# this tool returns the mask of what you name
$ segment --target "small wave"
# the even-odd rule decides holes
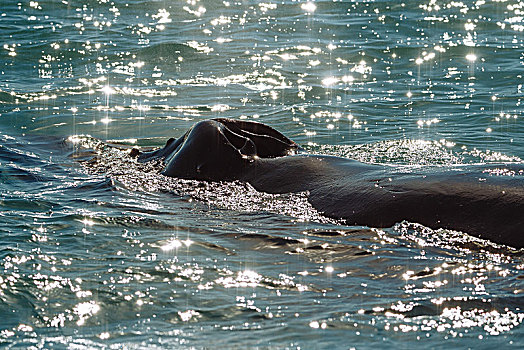
[[[11,93],[10,93],[0,90],[0,104],[7,104],[14,103],[15,101],[15,96]]]
[[[187,45],[178,43],[166,43],[162,43],[156,44],[139,49],[136,53],[136,57],[141,60],[148,62],[159,62],[157,61],[166,62],[173,62],[178,63],[180,62],[179,57],[189,57],[197,53],[197,50]]]
[[[348,158],[356,159],[362,162],[371,163],[409,165],[447,165],[461,163],[463,159],[461,155],[450,151],[442,142],[407,139],[397,139],[395,140],[385,140],[367,144],[353,145],[332,145],[310,146],[307,149],[314,153],[319,153]]]

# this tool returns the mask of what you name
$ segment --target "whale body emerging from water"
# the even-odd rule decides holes
[[[519,248],[524,248],[524,164],[456,165],[452,166],[408,167],[368,164],[345,158],[307,154],[294,142],[273,128],[261,123],[220,118],[198,122],[181,137],[169,139],[164,147],[155,151],[141,153],[135,149],[132,153],[141,163],[156,159],[163,159],[166,165],[163,174],[172,177],[212,181],[227,181],[238,180],[250,183],[257,190],[269,193],[309,192],[308,199],[314,208],[328,217],[345,220],[346,224],[381,228],[389,227],[404,220],[419,223],[431,228],[442,228],[462,231],[477,237]]]

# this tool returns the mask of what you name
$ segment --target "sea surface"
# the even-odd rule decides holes
[[[260,193],[244,183],[209,183],[167,178],[158,174],[161,164],[138,164],[127,155],[129,147],[160,147],[168,138],[180,136],[196,121],[218,116],[263,122],[281,131],[311,152],[399,166],[444,166],[452,164],[524,162],[524,2],[519,0],[323,1],[76,0],[0,1],[0,347],[16,349],[247,349],[377,349],[524,348],[524,251],[489,243],[452,230],[431,230],[415,223],[401,222],[389,228],[356,227],[325,218],[307,203],[307,193],[276,195]]]

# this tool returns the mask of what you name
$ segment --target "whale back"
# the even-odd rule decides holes
[[[326,216],[335,219],[343,219],[348,225],[361,225],[380,228],[389,227],[403,220],[419,223],[432,228],[460,230],[481,238],[524,249],[524,189],[522,185],[523,164],[470,165],[435,168],[397,168],[376,164],[365,164],[352,159],[306,154],[292,155],[301,150],[298,145],[271,127],[259,123],[219,118],[197,122],[184,136],[177,139],[170,139],[163,149],[138,155],[140,161],[163,158],[165,163],[164,175],[179,178],[215,181],[241,180],[249,183],[257,190],[270,193],[308,192],[308,200],[314,208]],[[513,174],[509,177],[498,175],[502,172]]]

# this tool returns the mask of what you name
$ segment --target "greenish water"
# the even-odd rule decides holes
[[[123,158],[121,150],[105,146],[99,140],[139,146],[159,146],[203,118],[228,117],[259,121],[273,126],[312,152],[355,158],[366,162],[434,165],[460,163],[522,162],[524,155],[522,91],[524,68],[524,3],[520,1],[266,1],[45,1],[3,1],[0,7],[0,279],[0,344],[8,348],[385,348],[523,348],[524,288],[522,252],[490,244],[453,231],[434,231],[407,221],[383,230],[348,226],[328,220],[309,206],[305,194],[271,195],[257,192],[243,184],[204,184],[161,177],[153,166],[142,166]],[[87,168],[79,163],[97,154],[105,161]]]

